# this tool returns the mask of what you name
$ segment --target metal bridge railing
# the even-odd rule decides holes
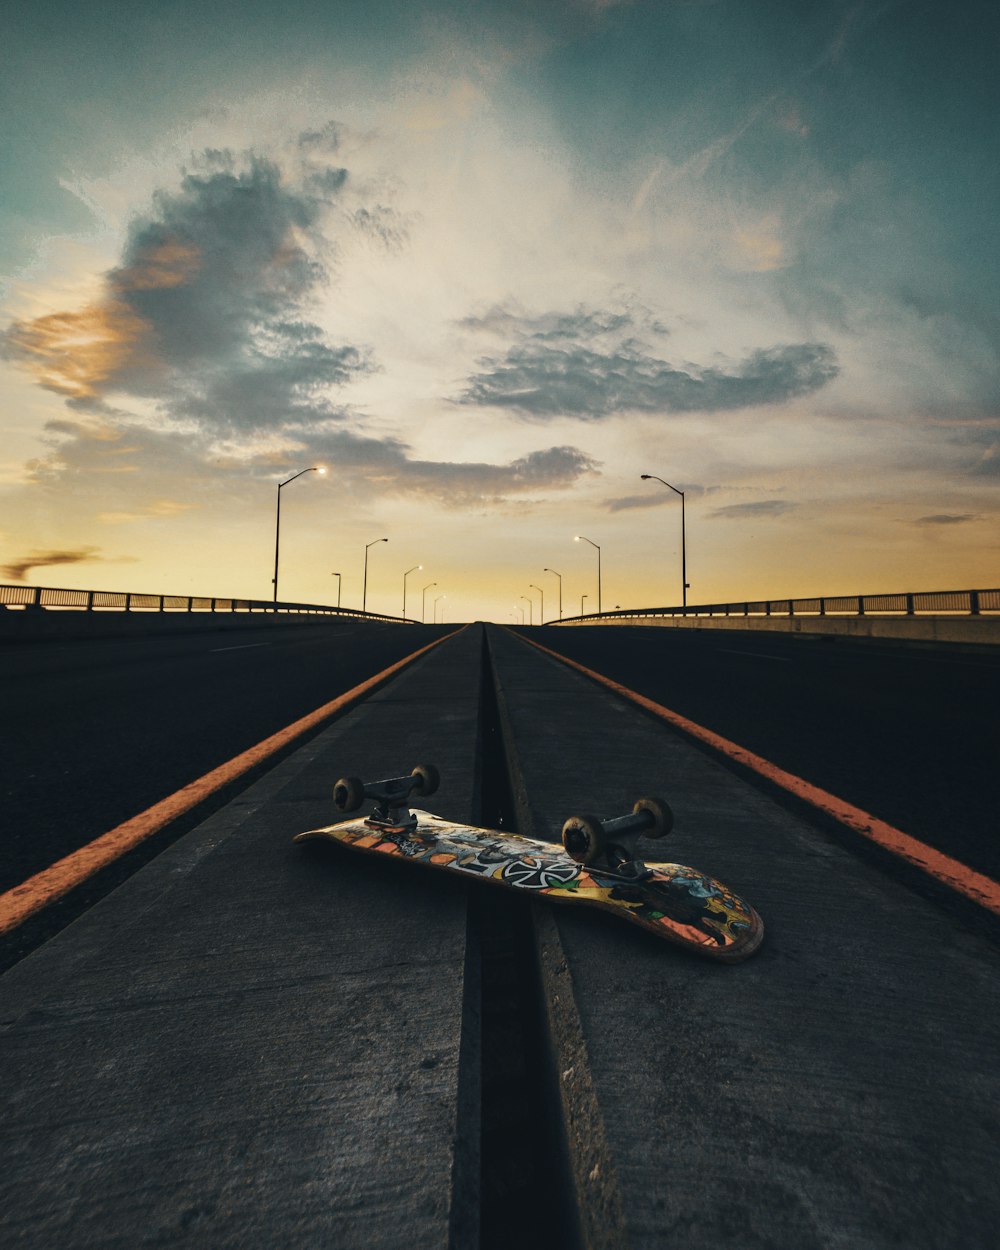
[[[697,605],[624,609],[563,618],[563,622],[586,621],[594,622],[624,618],[731,616],[876,615],[958,614],[976,616],[1000,611],[1000,589],[925,592],[919,592],[746,601]]]
[[[254,612],[328,615],[407,623],[414,623],[404,618],[345,608],[281,601],[156,594],[134,592],[83,590],[9,584],[0,586],[0,608],[19,610],[44,609],[62,609],[92,611],[220,613]]]

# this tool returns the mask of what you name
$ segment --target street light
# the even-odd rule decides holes
[[[339,610],[341,603],[341,590],[342,580],[340,572],[334,572],[330,575],[338,577],[338,584],[337,607]]]
[[[574,541],[586,541],[597,550],[598,570],[598,614],[601,614],[601,549],[599,545],[582,535],[576,535]]]
[[[402,615],[405,620],[406,614],[406,579],[412,572],[423,568],[418,564],[405,572],[403,576],[403,604]]]
[[[686,608],[686,592],[689,586],[686,576],[686,534],[685,511],[685,492],[680,490],[656,475],[642,474],[640,480],[657,480],[681,496],[682,512],[682,606]]]
[[[531,589],[535,589],[539,591],[541,597],[540,610],[540,624],[544,624],[544,592],[541,588],[533,584],[529,584]]]
[[[546,568],[542,570],[552,573],[559,579],[559,620],[561,620],[563,615],[562,602],[562,575],[556,571],[550,568]]]
[[[388,542],[388,538],[382,538],[378,540],[374,540],[365,546],[363,586],[363,598],[362,611],[366,611],[367,564],[368,562],[368,552],[370,547],[381,542]]]
[[[524,609],[521,605],[516,603],[515,608],[520,614],[520,623],[523,628],[525,614]]]
[[[584,600],[589,596],[586,594],[582,594],[581,597],[580,616],[584,615]]]
[[[326,468],[322,466],[312,466],[296,473],[284,481],[278,483],[277,490],[276,525],[274,575],[272,580],[273,584],[273,601],[277,604],[278,594],[278,575],[280,531],[281,491],[283,487],[308,472],[315,471],[322,475],[326,473]]]
[[[422,607],[421,618],[422,622],[425,622],[425,614],[426,592],[429,589],[437,585],[437,582],[432,582],[423,588],[422,597]]]
[[[433,602],[433,609],[432,613],[433,617],[433,622],[437,624],[437,603],[446,598],[446,595],[442,595],[435,598]],[[442,610],[442,622],[443,620],[443,608]]]
[[[519,597],[529,603],[529,625],[533,625],[533,599],[527,596],[521,596]]]

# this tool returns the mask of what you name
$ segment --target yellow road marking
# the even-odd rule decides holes
[[[18,885],[0,895],[0,935],[10,932],[32,915],[63,896],[100,870],[226,785],[233,781],[318,724],[362,699],[376,687],[426,653],[461,631],[456,630],[409,655],[214,769]]]

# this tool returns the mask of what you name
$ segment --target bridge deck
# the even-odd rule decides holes
[[[454,820],[480,816],[491,741],[480,718],[481,631],[475,627],[445,643],[307,744],[0,980],[1,1058],[9,1104],[1,1132],[0,1229],[23,1246],[207,1245],[472,1246],[479,1244],[481,1056],[496,1020],[481,1035],[477,896],[507,897],[399,867],[292,846],[292,833],[330,820],[329,783],[343,771],[384,774],[426,759],[439,765],[445,782],[427,806]],[[1000,986],[995,947],[733,775],[694,745],[504,631],[488,629],[522,828],[545,837],[572,811],[618,812],[642,792],[665,793],[678,817],[664,857],[692,863],[734,885],[756,905],[769,928],[763,949],[745,965],[715,966],[591,912],[535,908],[533,929],[547,1037],[567,1119],[567,1153],[584,1243],[596,1246],[887,1246],[938,1247],[990,1244],[1000,1217],[996,1164]]]

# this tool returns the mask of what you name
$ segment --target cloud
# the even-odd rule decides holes
[[[915,523],[921,525],[951,525],[964,523],[981,519],[978,514],[933,514],[917,518]]]
[[[709,519],[719,519],[732,520],[766,518],[783,515],[799,506],[788,501],[774,500],[756,502],[728,505],[714,510],[708,514]]]
[[[658,507],[666,505],[672,501],[672,496],[661,493],[650,493],[616,498],[605,501],[605,507],[611,512],[617,512],[626,510]]]
[[[99,553],[100,548],[89,546],[72,549],[62,549],[43,551],[34,551],[7,564],[0,567],[0,576],[22,582],[30,569],[80,563],[107,562]],[[112,562],[131,562],[131,557],[119,557]]]
[[[39,384],[62,395],[76,419],[50,422],[46,429],[54,448],[27,466],[35,484],[75,477],[78,489],[100,495],[99,475],[143,472],[143,490],[170,498],[170,475],[194,482],[221,473],[274,474],[308,455],[353,468],[348,491],[385,488],[434,499],[446,507],[472,506],[538,490],[559,489],[596,470],[596,462],[575,447],[559,446],[533,451],[501,464],[415,460],[404,441],[365,436],[362,416],[339,398],[344,387],[379,370],[366,345],[333,341],[313,319],[313,309],[332,283],[336,228],[392,251],[406,242],[407,220],[385,202],[393,190],[385,185],[352,191],[349,171],[331,163],[342,144],[342,129],[332,124],[300,136],[293,155],[283,162],[221,150],[205,151],[175,190],[156,194],[150,210],[129,229],[120,264],[105,274],[100,296],[84,308],[15,322],[0,336],[0,351],[33,374]],[[640,311],[606,314],[580,311],[526,323],[526,331],[553,343],[622,332],[647,322]],[[105,523],[116,524],[169,515],[158,505],[130,501],[123,508],[99,513]]]
[[[804,343],[760,349],[729,366],[674,365],[651,353],[635,331],[668,332],[663,324],[644,312],[641,322],[634,311],[602,312],[581,308],[571,313],[552,312],[533,317],[499,305],[480,316],[468,317],[461,324],[466,328],[514,338],[504,354],[479,357],[479,368],[455,402],[463,405],[501,407],[536,420],[564,415],[592,421],[625,412],[712,412],[779,403],[817,390],[837,376],[839,369],[833,350],[823,343]]]
[[[501,407],[535,419],[566,415],[595,421],[622,412],[713,412],[779,403],[817,390],[835,377],[839,371],[833,351],[827,345],[810,343],[757,350],[730,368],[687,366],[676,367],[627,344],[616,351],[599,352],[581,344],[553,347],[539,342],[512,346],[502,359],[484,357],[479,361],[482,371],[472,376],[457,402],[467,405]]]
[[[165,519],[180,515],[196,506],[191,504],[168,499],[160,499],[138,510],[126,511],[103,512],[98,514],[98,520],[110,524],[122,524],[151,519]]]
[[[120,266],[105,274],[101,298],[84,308],[13,323],[0,339],[2,353],[31,371],[40,384],[75,401],[78,408],[101,412],[112,394],[156,400],[166,418],[194,418],[205,428],[229,430],[276,426],[289,417],[337,415],[326,393],[375,368],[363,346],[330,343],[305,311],[330,278],[323,257],[328,246],[322,228],[328,198],[346,182],[346,172],[307,166],[298,180],[284,176],[276,163],[251,155],[239,169],[229,153],[206,153],[203,171],[185,174],[177,191],[157,193],[152,212],[132,224]],[[319,131],[303,145],[313,150],[324,138]]]

